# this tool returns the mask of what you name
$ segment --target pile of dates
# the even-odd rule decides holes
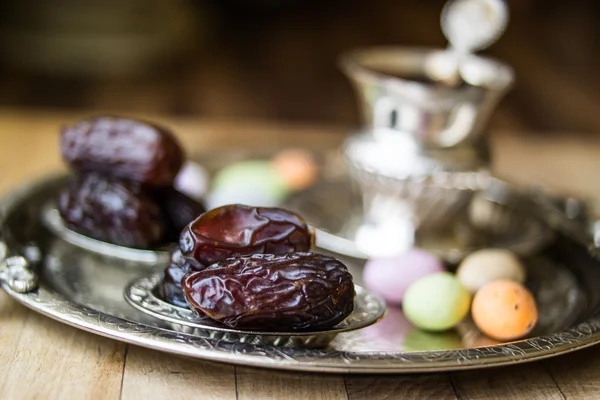
[[[301,331],[333,327],[353,312],[355,292],[352,277],[345,265],[332,257],[310,252],[314,244],[314,234],[300,216],[282,209],[229,205],[206,212],[203,205],[173,188],[174,182],[185,161],[184,152],[172,133],[163,127],[140,120],[104,116],[83,120],[62,130],[60,143],[62,156],[73,172],[67,185],[59,194],[58,209],[66,227],[83,235],[117,245],[142,249],[153,249],[169,242],[179,243],[172,254],[159,291],[164,300],[180,307],[189,307],[200,315],[212,319],[232,328],[268,331]]]
[[[58,209],[66,227],[83,235],[113,244],[140,249],[151,249],[168,242],[177,242],[181,230],[191,221],[205,210],[202,204],[178,191],[173,186],[174,181],[185,161],[185,154],[174,135],[164,127],[136,119],[103,116],[83,120],[64,128],[61,133],[60,148],[62,157],[73,171],[67,186],[59,195]]]
[[[278,208],[260,208],[241,205],[227,205],[203,213],[184,228],[180,234],[179,248],[173,252],[171,264],[166,268],[159,291],[164,300],[180,307],[189,307],[201,316],[210,318],[231,328],[267,331],[301,331],[334,327],[353,311],[355,292],[352,277],[343,263],[331,257],[309,252],[314,244],[314,235],[304,220],[294,213]]]

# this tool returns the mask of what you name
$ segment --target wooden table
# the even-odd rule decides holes
[[[234,399],[268,398],[285,399],[457,399],[600,399],[600,346],[546,361],[487,370],[454,373],[419,375],[371,376],[287,373],[188,360],[93,335],[64,325],[26,309],[0,292],[0,399],[114,399],[195,398]],[[582,196],[600,196],[600,180],[596,176],[600,168],[600,140],[583,140],[573,135],[561,135],[549,141],[544,136],[499,132],[494,138],[497,172],[518,182],[542,184],[555,190]],[[26,179],[62,168],[57,149],[57,132],[60,125],[80,116],[0,109],[0,191],[4,192]],[[333,148],[343,140],[345,132],[333,127],[281,126],[245,121],[184,121],[153,117],[175,128],[186,148],[196,150],[231,146],[258,147],[265,144]]]

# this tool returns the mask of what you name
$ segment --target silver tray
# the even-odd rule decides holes
[[[416,332],[411,343],[398,341],[407,328],[399,310],[391,308],[382,320],[367,328],[338,335],[326,349],[305,349],[221,340],[197,333],[192,334],[176,331],[165,322],[138,311],[127,303],[123,294],[128,283],[152,271],[159,272],[165,265],[130,262],[84,250],[51,234],[40,222],[42,206],[55,195],[62,181],[59,177],[30,183],[0,201],[2,229],[0,247],[0,279],[2,288],[15,300],[36,311],[69,325],[118,340],[170,353],[201,359],[277,369],[346,373],[400,373],[457,370],[496,366],[536,360],[566,353],[600,342],[600,263],[579,226],[566,219],[551,207],[542,210],[543,222],[555,231],[553,242],[525,260],[528,270],[528,285],[536,297],[540,308],[540,322],[530,338],[503,344],[493,344],[479,340],[469,321],[465,321],[455,332],[438,335]],[[342,258],[356,278],[357,284],[361,284],[361,260]]]

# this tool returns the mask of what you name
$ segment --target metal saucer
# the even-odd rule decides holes
[[[299,348],[322,348],[327,346],[338,334],[361,329],[374,324],[384,316],[386,309],[385,301],[360,286],[355,286],[356,294],[354,311],[345,319],[333,328],[316,331],[296,332],[265,332],[246,330],[232,329],[210,319],[200,317],[191,310],[175,306],[162,300],[155,295],[158,286],[162,278],[162,273],[157,273],[136,280],[126,287],[124,294],[125,298],[130,305],[145,313],[168,323],[170,327],[177,331],[224,341]]]
[[[454,211],[455,217],[444,226],[439,225],[437,230],[429,230],[417,232],[415,245],[435,254],[447,263],[454,264],[459,262],[466,256],[477,249],[493,247],[509,249],[521,257],[526,257],[537,253],[550,243],[554,237],[553,230],[541,219],[529,211],[534,207],[530,198],[509,185],[497,179],[492,178],[487,188],[476,193],[473,198],[460,209]],[[323,180],[308,190],[294,194],[287,199],[284,206],[304,216],[316,232],[316,245],[321,248],[355,258],[366,259],[373,256],[360,251],[356,244],[355,239],[358,228],[364,224],[365,217],[360,198],[347,177],[334,180]]]
[[[167,264],[170,259],[170,253],[168,248],[163,249],[151,250],[139,249],[121,246],[98,240],[89,237],[78,233],[66,227],[56,207],[55,201],[51,199],[42,206],[40,217],[43,225],[59,238],[73,245],[97,254],[139,263],[152,264]]]

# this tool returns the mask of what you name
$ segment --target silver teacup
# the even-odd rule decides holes
[[[413,245],[415,233],[424,230],[444,230],[446,222],[468,202],[474,192],[486,186],[489,179],[490,154],[488,140],[484,127],[499,101],[514,82],[513,70],[507,65],[489,58],[434,49],[383,47],[352,51],[341,58],[341,65],[356,89],[364,121],[364,127],[361,132],[348,138],[342,148],[353,179],[362,196],[364,207],[364,222],[357,230],[355,239],[358,249],[370,256],[391,255]]]

